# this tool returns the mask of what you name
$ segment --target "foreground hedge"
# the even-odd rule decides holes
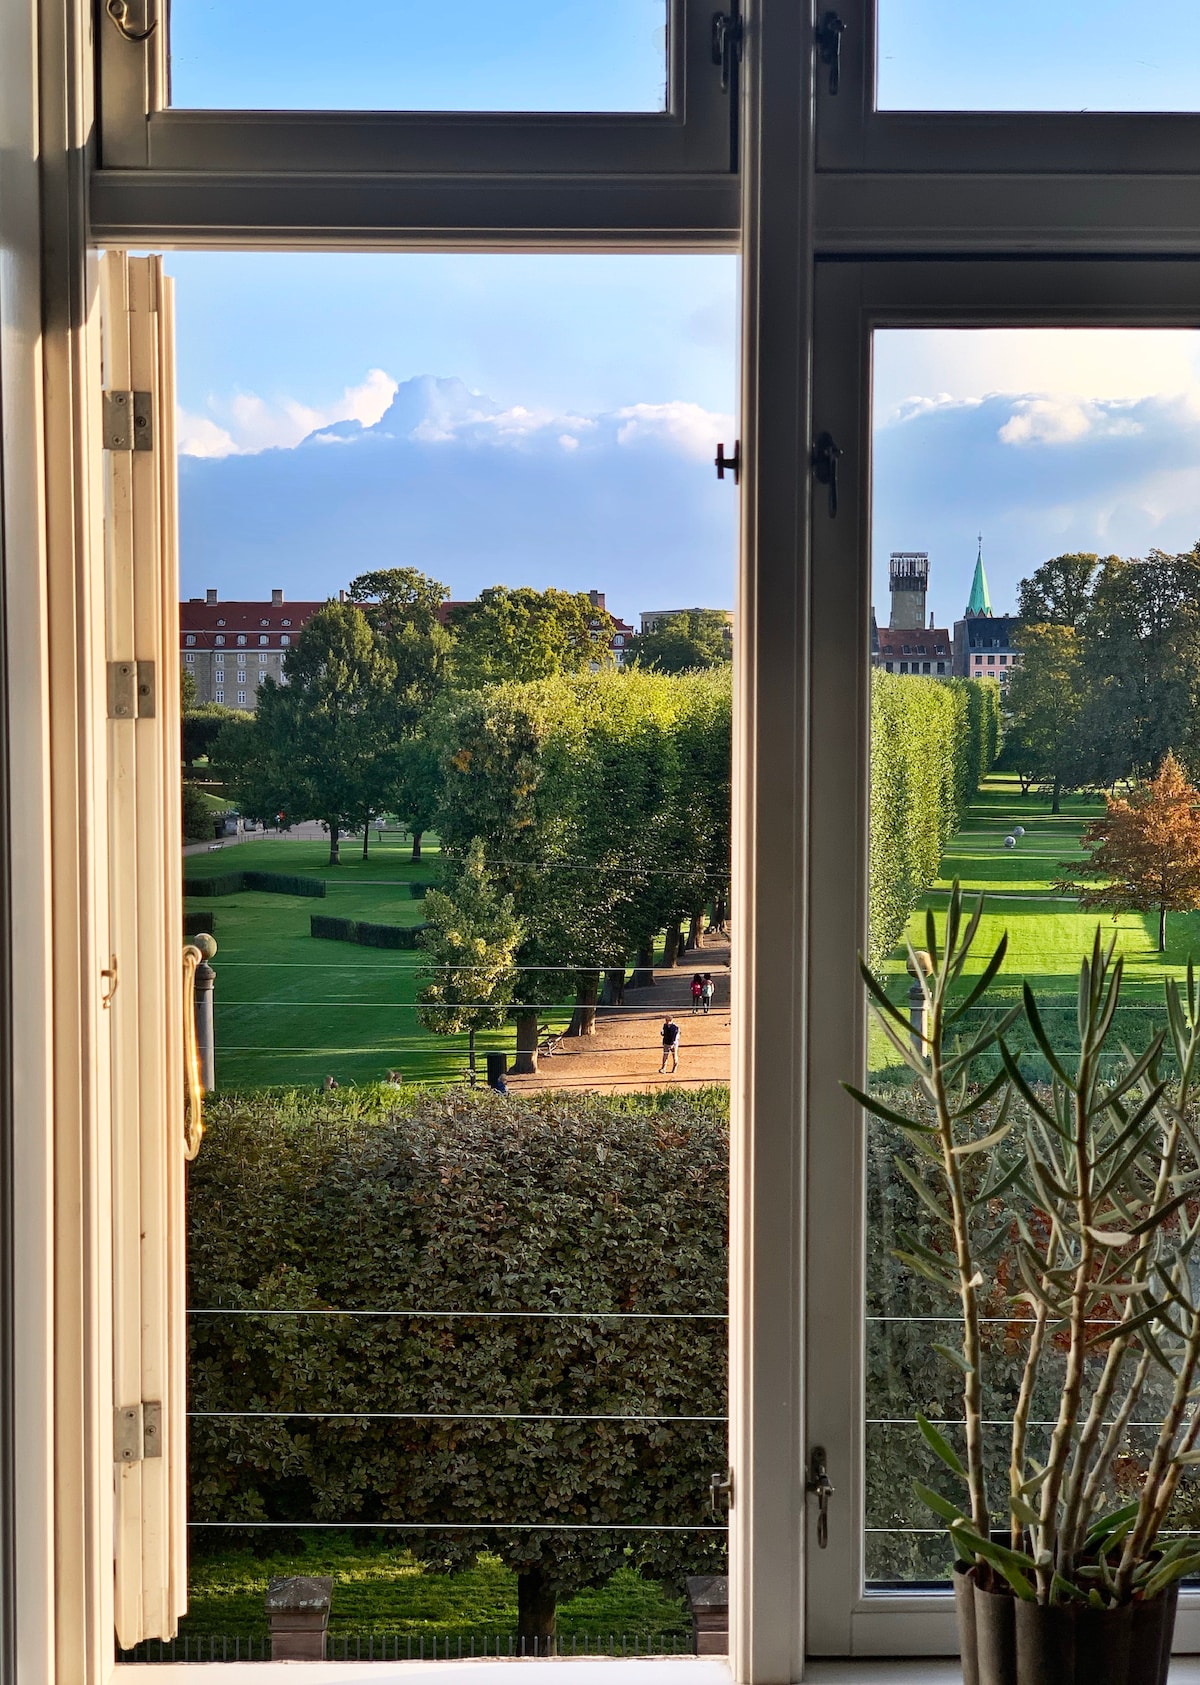
[[[421,937],[427,925],[400,926],[359,921],[348,918],[310,914],[310,935],[315,939],[338,940],[378,948],[402,950],[415,950],[421,946]]]
[[[188,1174],[190,1305],[248,1310],[386,1310],[405,1313],[381,1318],[201,1316],[190,1319],[191,1408],[198,1411],[437,1412],[452,1419],[196,1419],[188,1456],[193,1520],[461,1521],[464,1532],[391,1534],[436,1567],[464,1567],[483,1548],[495,1551],[544,1597],[602,1581],[627,1559],[659,1579],[721,1570],[724,1541],[716,1534],[492,1533],[474,1522],[707,1523],[708,1476],[727,1462],[722,1422],[461,1420],[479,1411],[565,1416],[725,1416],[727,1095],[515,1098],[349,1090],[331,1095],[214,1100],[203,1150]],[[469,1319],[435,1314],[448,1311],[603,1312],[581,1320],[544,1316]],[[708,1313],[712,1321],[641,1320],[644,1312]]]
[[[871,679],[870,951],[872,965],[880,965],[900,939],[912,911],[937,874],[942,855],[964,819],[967,806],[994,761],[998,744],[999,690],[994,681],[939,680],[889,674],[876,670]]]
[[[250,890],[323,899],[328,891],[325,880],[311,876],[250,870],[229,872],[184,880],[184,895],[189,897],[208,898],[224,897]]]

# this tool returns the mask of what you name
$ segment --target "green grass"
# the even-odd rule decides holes
[[[481,1555],[474,1568],[448,1576],[427,1571],[405,1551],[387,1543],[360,1543],[347,1535],[330,1534],[316,1539],[300,1535],[298,1544],[261,1556],[248,1549],[224,1549],[219,1555],[194,1557],[189,1572],[189,1611],[180,1632],[194,1635],[263,1636],[267,1631],[263,1600],[271,1576],[301,1573],[334,1577],[330,1627],[331,1634],[368,1632],[420,1636],[506,1637],[516,1630],[516,1578],[493,1556]],[[622,1569],[603,1587],[581,1593],[559,1605],[558,1629],[561,1636],[685,1635],[691,1628],[683,1601],[628,1569]]]
[[[1070,863],[1083,855],[1078,841],[1084,825],[1103,811],[1103,801],[1064,797],[1062,814],[1051,815],[1049,799],[1032,793],[1022,797],[1017,781],[994,775],[985,782],[962,828],[942,862],[939,878],[909,922],[908,937],[915,947],[925,947],[925,910],[932,907],[941,924],[951,883],[957,876],[970,900],[982,891],[986,906],[965,979],[979,976],[1004,932],[1008,935],[1007,955],[996,986],[997,994],[1016,994],[1027,979],[1050,1015],[1052,1040],[1069,1052],[1080,961],[1090,950],[1098,924],[1105,943],[1114,936],[1125,963],[1120,1033],[1130,1045],[1142,1045],[1152,1029],[1165,1021],[1163,986],[1168,977],[1183,978],[1189,957],[1200,959],[1200,913],[1168,914],[1166,954],[1157,952],[1157,914],[1086,912],[1055,888],[1055,878],[1070,875]],[[903,1000],[907,991],[904,949],[898,946],[884,967],[893,999]],[[893,1062],[879,1031],[872,1025],[869,1060],[875,1070]],[[1003,848],[1004,836],[1018,823],[1027,831],[1012,851]]]
[[[254,869],[319,876],[329,884],[325,900],[249,891],[226,897],[185,899],[185,910],[214,913],[218,939],[216,1001],[217,1082],[220,1090],[320,1084],[330,1074],[341,1084],[382,1082],[390,1068],[402,1071],[405,1081],[442,1085],[466,1079],[467,1036],[442,1036],[423,1030],[414,1010],[422,953],[375,949],[311,938],[309,920],[313,912],[409,927],[424,922],[424,903],[410,897],[411,882],[437,883],[437,843],[414,866],[410,847],[393,834],[380,842],[373,833],[366,862],[357,843],[342,844],[342,866],[329,867],[327,843],[282,840],[253,842],[185,859],[187,878]],[[479,1034],[477,1050],[516,1048],[514,1026]],[[543,1021],[562,1028],[570,1018],[569,1006],[540,1014]]]

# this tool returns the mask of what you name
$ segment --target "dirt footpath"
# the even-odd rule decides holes
[[[730,1075],[730,947],[726,937],[705,937],[700,949],[687,953],[685,965],[667,970],[656,968],[654,986],[626,990],[622,1008],[598,1008],[595,1036],[559,1039],[552,1054],[541,1056],[537,1076],[508,1075],[506,1081],[513,1094],[549,1089],[609,1093],[639,1091],[668,1086],[693,1088],[714,1083],[728,1083]],[[662,1019],[669,1011],[681,1027],[677,1073],[660,1075]],[[694,972],[710,971],[717,989],[708,1015],[692,1011],[690,984]]]

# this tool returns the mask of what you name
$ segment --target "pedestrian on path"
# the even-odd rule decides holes
[[[715,985],[710,973],[705,973],[702,980],[701,991],[704,1015],[708,1015],[715,992]]]
[[[680,1038],[680,1030],[678,1025],[669,1014],[664,1020],[661,1034],[663,1053],[659,1074],[665,1074],[668,1056],[671,1060],[671,1074],[677,1070],[677,1056]]]
[[[700,1007],[702,994],[702,975],[698,973],[693,976],[691,983],[692,1012],[694,1016]]]

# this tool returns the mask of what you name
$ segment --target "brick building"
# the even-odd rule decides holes
[[[193,598],[180,603],[180,641],[181,667],[196,679],[197,701],[253,710],[258,685],[268,675],[278,682],[282,679],[284,657],[301,629],[326,601],[285,602],[283,589],[272,590],[270,602],[221,601],[216,590],[209,589],[203,599]]]

